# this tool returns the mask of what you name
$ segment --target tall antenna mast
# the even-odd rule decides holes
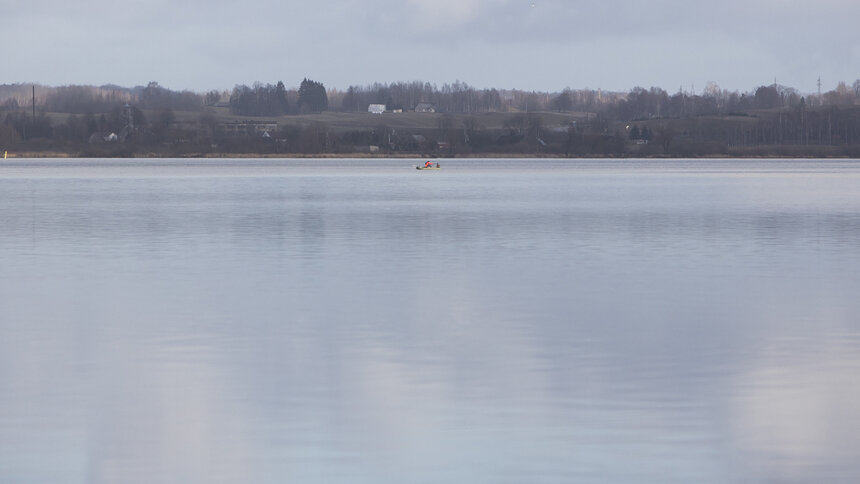
[[[818,103],[821,104],[821,79],[819,75],[817,82],[818,94]]]

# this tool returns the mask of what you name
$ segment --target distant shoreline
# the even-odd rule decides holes
[[[555,154],[489,153],[475,154],[460,154],[453,156],[424,156],[413,154],[386,154],[352,153],[330,154],[272,154],[244,153],[192,154],[180,156],[167,156],[151,154],[136,154],[132,156],[84,156],[70,153],[50,152],[22,152],[20,153],[8,153],[7,160],[20,159],[191,159],[329,159],[399,159],[410,160],[433,159],[560,159],[577,160],[600,159],[654,159],[701,160],[734,159],[832,159],[855,160],[860,158],[846,155],[837,156],[816,154],[796,155],[742,155],[720,154],[687,157],[658,155],[642,156],[567,156]]]
[[[380,158],[403,159],[442,158],[494,158],[517,159],[548,158],[674,158],[679,159],[762,158],[860,158],[860,80],[857,87],[808,98],[776,85],[762,86],[747,94],[717,92],[701,95],[680,92],[672,95],[659,88],[635,88],[628,93],[607,94],[590,90],[561,92],[555,95],[511,91],[504,99],[498,91],[455,91],[419,84],[351,91],[351,95],[330,91],[337,98],[322,102],[327,94],[319,91],[319,105],[302,102],[300,89],[286,98],[283,86],[263,85],[237,87],[232,94],[210,92],[205,95],[167,90],[154,83],[134,91],[117,87],[43,88],[36,105],[36,88],[7,86],[8,103],[0,103],[0,150],[8,150],[13,157],[100,158]],[[384,94],[392,98],[384,105],[375,103]],[[306,79],[317,91],[323,87]]]

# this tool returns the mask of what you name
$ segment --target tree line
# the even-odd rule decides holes
[[[710,82],[701,93],[636,87],[625,93],[566,89],[556,93],[474,88],[460,81],[440,86],[420,81],[350,86],[344,91],[327,88],[320,82],[304,78],[297,88],[287,88],[283,82],[235,86],[232,91],[172,91],[155,82],[132,88],[116,86],[87,86],[37,87],[34,100],[32,85],[0,85],[0,148],[116,155],[116,151],[175,155],[215,153],[350,153],[365,150],[381,153],[424,153],[446,155],[489,153],[520,153],[568,156],[690,156],[764,154],[856,155],[860,139],[860,79],[849,85],[843,82],[822,95],[803,95],[795,89],[777,84],[761,86],[747,92],[727,91]],[[365,113],[369,104],[385,104],[389,110],[412,111],[420,102],[434,106],[435,128],[391,129],[382,122],[366,121],[354,127],[333,129],[325,124],[289,122],[290,117],[324,112]],[[276,129],[252,123],[225,126],[224,111],[234,116],[274,118]],[[505,119],[501,125],[487,126],[486,117],[497,112]],[[113,132],[122,143],[104,146],[100,140]],[[550,126],[544,113],[558,113],[564,116]]]
[[[200,111],[217,104],[226,104],[234,114],[253,116],[274,116],[323,112],[365,112],[369,104],[385,104],[389,110],[412,110],[420,103],[430,103],[438,113],[456,113],[570,111],[599,112],[614,119],[625,120],[710,114],[731,114],[756,109],[796,108],[802,103],[809,107],[830,106],[850,106],[860,101],[860,78],[851,85],[841,81],[835,89],[820,95],[801,95],[796,89],[776,84],[758,87],[748,92],[722,90],[714,83],[709,83],[700,94],[679,90],[674,95],[659,87],[644,88],[636,87],[625,93],[612,92],[590,89],[564,89],[555,93],[489,88],[476,88],[463,82],[446,83],[441,86],[422,81],[383,83],[375,83],[365,86],[351,85],[345,91],[326,87],[320,82],[305,78],[297,88],[287,88],[282,80],[272,84],[237,85],[230,91],[211,91],[204,93],[169,90],[155,82],[131,88],[116,86],[67,86],[38,88],[37,108],[49,112],[82,114],[109,112],[114,106],[130,103],[141,109],[167,109],[187,111]],[[31,101],[29,84],[0,85],[0,109],[5,112],[28,109]]]
[[[320,113],[329,109],[327,91],[322,83],[305,78],[296,92],[289,92],[282,81],[278,81],[275,85],[258,83],[251,87],[240,85],[234,88],[229,99],[229,106],[232,112],[236,114],[251,116],[279,116],[293,114],[299,114]],[[213,93],[208,100],[209,105],[215,104],[220,98]],[[290,102],[291,97],[295,100]]]

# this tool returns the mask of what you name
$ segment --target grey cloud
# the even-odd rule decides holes
[[[0,46],[0,52],[14,69],[6,69],[4,82],[81,83],[139,83],[156,80],[169,87],[199,89],[228,88],[237,83],[283,80],[290,85],[305,76],[316,76],[328,85],[343,87],[355,83],[420,79],[435,82],[451,82],[456,79],[487,86],[537,89],[585,86],[619,88],[651,83],[673,90],[679,83],[704,85],[710,79],[727,88],[750,89],[775,77],[802,90],[811,90],[819,74],[833,87],[840,80],[851,82],[860,76],[860,45],[853,25],[860,16],[860,4],[852,1],[828,0],[809,5],[768,0],[708,2],[596,0],[413,0],[289,2],[264,0],[251,4],[222,1],[209,2],[123,1],[94,0],[85,4],[46,0],[33,0],[26,9],[1,7],[7,38],[30,39],[25,44]]]

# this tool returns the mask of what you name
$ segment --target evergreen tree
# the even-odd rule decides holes
[[[653,138],[653,134],[651,130],[648,126],[644,126],[642,130],[640,135],[641,139],[646,140],[644,141],[649,141]]]
[[[275,90],[275,101],[277,114],[287,114],[289,111],[289,105],[287,99],[286,89],[282,81],[278,81]]]
[[[298,94],[297,106],[300,112],[305,113],[311,112],[318,113],[328,109],[328,102],[327,95],[324,84],[305,78],[302,82],[299,89]]]
[[[569,93],[569,89],[565,89],[562,93],[557,96],[554,101],[554,104],[558,112],[564,112],[569,111],[572,107],[572,102]]]

